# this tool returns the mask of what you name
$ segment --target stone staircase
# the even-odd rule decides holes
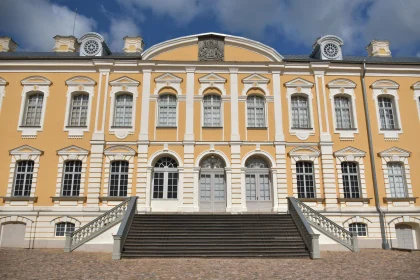
[[[121,254],[121,258],[162,257],[265,257],[288,258],[309,258],[309,252],[290,214],[244,214],[238,215],[222,214],[138,214],[134,217],[125,240]]]

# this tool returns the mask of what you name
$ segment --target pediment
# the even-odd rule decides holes
[[[359,149],[349,146],[348,147],[341,149],[335,152],[334,151],[334,156],[339,157],[343,157],[349,155],[363,157],[366,155],[366,152],[363,151]]]
[[[413,89],[416,90],[420,89],[420,81],[418,82],[417,82],[414,84],[412,86]]]
[[[309,87],[309,88],[313,87],[313,83],[310,82],[304,79],[300,78],[297,78],[285,83],[286,87]]]
[[[40,150],[35,148],[28,145],[25,145],[18,147],[9,151],[9,154],[12,155],[20,155],[25,154],[38,155],[42,155],[43,153],[44,152]]]
[[[199,82],[202,83],[225,83],[226,81],[226,79],[216,74],[212,73],[211,73],[199,78]]]
[[[396,156],[409,157],[411,154],[412,153],[408,151],[394,146],[395,147],[390,148],[378,153],[380,157]]]
[[[155,82],[165,82],[176,83],[180,83],[182,82],[182,78],[179,77],[169,73],[166,73],[161,75],[156,78],[155,77]]]
[[[353,82],[353,81],[346,79],[336,79],[327,84],[329,88],[354,88],[356,87],[356,83]]]
[[[57,153],[59,155],[67,155],[71,154],[84,155],[88,155],[89,153],[89,151],[80,147],[73,145],[72,145],[65,148],[58,150]]]
[[[258,74],[253,74],[249,76],[248,76],[242,80],[244,84],[245,83],[259,83],[266,84],[271,80]]]
[[[379,89],[385,88],[392,89],[397,89],[399,88],[399,84],[391,80],[381,80],[374,82],[371,86],[374,90],[375,88]]]
[[[0,86],[5,86],[7,83],[8,82],[0,77]]]
[[[26,78],[23,80],[21,82],[22,85],[45,85],[49,86],[51,85],[51,81],[46,78],[45,78],[41,76],[33,76]]]
[[[110,82],[110,85],[113,86],[127,85],[128,86],[137,86],[141,83],[139,81],[132,79],[126,76],[124,76]]]
[[[293,157],[294,156],[313,156],[317,157],[320,155],[320,151],[312,147],[296,147],[289,152],[289,155]]]
[[[121,145],[115,145],[117,146],[112,146],[106,149],[105,148],[104,154],[107,155],[119,155],[117,154],[126,155],[133,155],[133,157],[136,153],[136,151],[130,147],[129,146]]]
[[[75,76],[77,77],[73,77],[65,81],[66,85],[79,85],[92,86],[96,85],[96,82],[92,79],[88,77],[82,76]]]

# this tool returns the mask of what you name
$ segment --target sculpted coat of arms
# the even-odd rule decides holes
[[[199,40],[199,51],[198,55],[199,57],[199,61],[223,61],[224,59],[224,43],[223,39],[215,38],[207,38],[205,39]]]

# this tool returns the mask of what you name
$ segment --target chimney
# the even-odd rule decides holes
[[[57,35],[54,37],[55,41],[55,45],[53,49],[54,52],[77,52],[79,49],[80,45],[77,41],[77,38],[73,36],[65,36]]]
[[[391,57],[391,52],[389,46],[390,45],[388,40],[372,40],[366,48],[367,51],[369,56],[386,57]]]
[[[0,52],[14,52],[18,45],[14,42],[12,38],[4,36],[0,36]]]
[[[142,37],[138,36],[134,37],[132,37],[127,36],[123,38],[124,40],[124,46],[123,50],[125,53],[129,53],[142,52],[144,47],[144,43]]]

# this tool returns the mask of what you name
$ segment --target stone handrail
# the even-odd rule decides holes
[[[305,204],[297,199],[292,197],[288,199],[291,201],[295,201],[307,221],[318,230],[326,235],[354,252],[359,251],[357,239],[356,235],[350,232],[341,226],[340,226],[326,217]]]
[[[66,233],[66,238],[64,252],[70,252],[89,241],[110,228],[122,220],[125,212],[126,212],[130,202],[134,198],[132,197],[127,199],[118,205],[114,207],[100,216],[72,233]]]
[[[137,202],[136,204],[137,197],[131,197],[128,207],[125,213],[118,231],[117,234],[113,235],[114,241],[112,259],[117,260],[121,259],[121,253],[125,243],[125,241],[132,223],[134,217],[137,212]]]
[[[291,216],[295,223],[298,230],[310,253],[310,257],[313,259],[320,259],[319,240],[319,234],[315,234],[307,221],[298,205],[296,200],[292,197],[288,197],[288,212]]]

